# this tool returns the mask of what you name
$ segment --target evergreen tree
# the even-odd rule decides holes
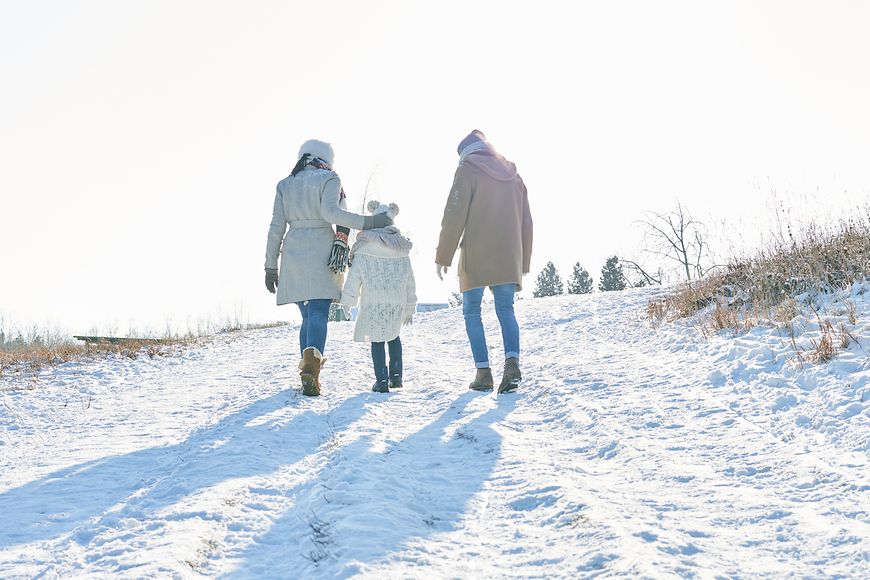
[[[568,282],[568,294],[582,294],[591,293],[593,290],[593,281],[587,270],[581,267],[579,262],[574,265],[572,274]]]
[[[541,297],[559,295],[564,293],[563,283],[557,272],[554,264],[550,260],[538,276],[535,289],[533,293],[534,298]]]
[[[601,269],[601,275],[599,283],[599,291],[613,291],[624,290],[626,287],[626,281],[617,255],[607,259],[605,266]]]

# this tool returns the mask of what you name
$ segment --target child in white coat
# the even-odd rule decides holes
[[[415,281],[409,256],[412,244],[395,225],[384,228],[366,230],[359,233],[350,253],[351,264],[340,301],[347,314],[359,303],[359,307],[353,339],[359,342],[371,342],[371,352],[376,381],[371,389],[376,392],[385,392],[402,387],[402,347],[399,335],[402,326],[410,322],[416,307]],[[387,205],[371,200],[366,208],[374,215],[384,213],[394,220],[400,209],[394,202]],[[386,360],[385,343],[389,350],[389,367]]]

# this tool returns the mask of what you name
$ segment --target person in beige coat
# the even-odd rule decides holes
[[[435,258],[437,275],[442,278],[452,264],[456,249],[460,249],[458,271],[466,329],[477,371],[475,379],[469,386],[476,390],[491,390],[494,386],[481,316],[481,306],[484,289],[489,286],[494,296],[496,313],[501,327],[505,356],[504,372],[498,393],[515,391],[522,378],[519,367],[519,329],[513,306],[515,292],[522,290],[522,276],[529,272],[532,248],[533,226],[526,187],[514,164],[498,154],[481,131],[474,130],[459,143],[459,163],[444,211],[440,236]]]
[[[297,163],[290,175],[278,182],[267,240],[265,262],[265,283],[268,291],[276,294],[277,305],[296,303],[302,315],[300,334],[300,373],[304,395],[320,395],[319,375],[327,334],[327,321],[330,304],[340,299],[344,275],[335,260],[336,250],[347,249],[347,228],[359,230],[384,227],[393,223],[387,215],[366,216],[346,211],[346,202],[339,177],[332,169],[334,153],[330,144],[317,140],[308,140],[301,146]],[[333,223],[345,229],[337,233],[333,228]]]

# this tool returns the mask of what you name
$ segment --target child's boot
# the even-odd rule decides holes
[[[373,392],[385,393],[389,392],[389,388],[388,371],[386,365],[381,367],[375,367],[375,376],[376,380],[372,388]]]
[[[398,389],[403,387],[402,372],[402,360],[390,360],[389,367],[389,387],[392,389]]]

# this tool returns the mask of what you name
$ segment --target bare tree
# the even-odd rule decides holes
[[[663,281],[663,273],[660,267],[656,272],[649,272],[637,261],[626,259],[620,259],[620,263],[623,265],[624,269],[635,274],[635,281],[627,280],[632,287],[655,285],[661,285]]]
[[[647,219],[638,221],[646,227],[643,241],[644,251],[677,264],[676,268],[685,276],[686,281],[700,278],[709,272],[715,265],[707,266],[710,260],[706,226],[692,217],[686,208],[677,202],[676,211],[664,214],[650,212]],[[655,280],[638,267],[636,269],[643,274],[646,279]]]

